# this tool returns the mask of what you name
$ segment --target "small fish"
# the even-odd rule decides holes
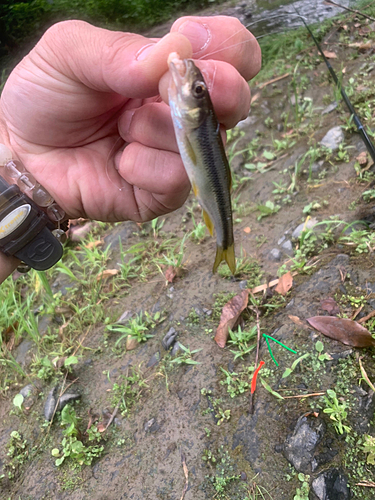
[[[220,132],[220,127],[214,111],[207,87],[201,72],[191,59],[182,60],[177,53],[170,53],[168,60],[169,67],[172,77],[169,91],[169,102],[177,141],[180,153],[194,192],[203,210],[203,218],[212,236],[214,226],[216,231],[217,248],[213,271],[215,273],[222,260],[226,261],[232,273],[235,274],[236,266],[234,248],[233,225],[230,191],[231,187],[231,174]]]

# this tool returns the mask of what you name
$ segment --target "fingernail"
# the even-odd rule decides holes
[[[208,28],[203,24],[191,21],[187,21],[181,25],[178,30],[179,32],[188,38],[192,46],[193,53],[197,53],[205,49],[211,40],[211,34]]]
[[[146,45],[140,49],[136,55],[136,60],[141,61],[145,59],[150,53],[153,49],[155,47],[156,43],[152,43],[147,45]]]

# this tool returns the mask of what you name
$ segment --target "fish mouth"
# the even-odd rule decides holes
[[[169,55],[168,59],[168,63],[169,67],[172,77],[174,85],[178,88],[186,83],[186,79],[188,71],[187,61],[180,58],[179,54],[174,52]]]

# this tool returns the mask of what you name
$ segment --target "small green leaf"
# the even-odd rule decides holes
[[[320,353],[324,350],[324,345],[321,341],[317,341],[315,345],[315,349]]]
[[[24,399],[23,395],[22,394],[18,394],[14,397],[13,402],[14,406],[15,406],[21,410],[22,410],[22,406]]]
[[[286,378],[292,373],[292,369],[290,368],[286,368],[282,376],[282,378]]]
[[[280,394],[273,390],[272,389],[268,384],[269,383],[265,382],[262,378],[260,379],[263,386],[266,390],[279,399],[284,399]]]
[[[63,457],[59,458],[55,461],[55,465],[58,466],[60,466],[63,462],[65,458],[65,456],[61,456]]]
[[[51,455],[54,457],[59,457],[60,455],[59,449],[55,448],[53,450],[52,448]]]
[[[78,358],[75,356],[70,356],[65,360],[64,365],[66,367],[78,363]]]
[[[263,156],[268,160],[273,160],[275,156],[272,152],[266,150],[266,151],[263,152]]]

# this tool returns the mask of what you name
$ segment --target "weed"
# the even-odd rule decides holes
[[[260,284],[262,273],[259,263],[254,259],[247,257],[245,251],[241,248],[240,255],[236,259],[236,271],[235,276],[243,279],[247,279],[247,286],[251,288],[256,286]],[[232,278],[232,274],[227,264],[224,264],[219,267],[218,272],[219,275],[226,278]]]
[[[367,464],[375,465],[375,437],[370,435],[365,435],[364,438],[363,452],[367,454],[368,454],[366,461],[367,461]]]
[[[226,303],[230,300],[236,295],[235,293],[221,292],[219,293],[213,295],[215,296],[213,296],[215,300],[213,307],[213,311],[212,318],[214,321],[219,320],[221,316],[222,310]]]
[[[196,242],[200,242],[204,240],[206,236],[206,227],[204,223],[200,222],[197,224],[193,215],[192,214],[192,219],[194,227],[189,236]]]
[[[298,365],[303,359],[305,359],[310,356],[310,353],[305,353],[305,354],[296,359],[293,363],[290,368],[286,368],[282,376],[282,379],[286,378],[291,375]]]
[[[295,497],[294,495],[293,500],[309,500],[309,494],[310,490],[309,483],[310,476],[299,472],[298,477],[299,481],[302,483],[300,488],[298,488],[297,487]]]
[[[260,214],[257,218],[258,221],[265,217],[267,217],[274,214],[278,212],[280,208],[280,206],[276,204],[269,200],[267,200],[264,205],[260,204],[257,205],[257,209],[260,213]]]
[[[119,409],[122,415],[127,415],[135,403],[139,400],[144,389],[148,388],[147,381],[144,377],[139,366],[138,368],[132,367],[131,368],[127,375],[120,376],[117,382],[113,384],[112,390],[113,396],[112,404],[115,406],[119,405]]]
[[[244,330],[239,326],[237,330],[233,331],[229,328],[229,338],[228,344],[233,347],[237,347],[239,349],[230,351],[235,355],[234,360],[241,358],[248,354],[255,348],[256,344],[254,341],[257,335],[257,326],[255,325],[248,331]],[[253,341],[251,345],[249,345],[251,340]]]
[[[323,412],[329,415],[331,420],[333,421],[333,425],[337,433],[342,434],[345,432],[348,433],[352,430],[350,427],[345,425],[344,422],[347,417],[347,404],[345,400],[340,404],[336,396],[335,391],[328,389],[327,392],[328,397],[324,396],[324,400],[327,406],[323,410]]]
[[[91,445],[85,445],[83,441],[83,437],[78,427],[78,420],[74,408],[67,404],[61,412],[61,426],[66,428],[63,431],[63,438],[61,444],[61,452],[58,448],[54,448],[51,452],[52,456],[56,458],[55,465],[60,466],[67,458],[72,463],[72,467],[75,468],[85,465],[91,465],[93,460],[101,456],[105,446],[98,444],[103,438],[95,426],[91,426],[87,433],[87,441],[96,443]]]
[[[175,363],[181,365],[181,364],[194,365],[200,364],[200,363],[192,359],[192,356],[198,352],[199,352],[203,349],[198,349],[190,351],[190,349],[184,346],[180,343],[179,342],[179,346],[183,352],[183,354],[174,358],[171,362],[171,363]]]
[[[214,492],[213,498],[221,500],[226,500],[229,498],[238,498],[238,493],[245,490],[245,484],[240,482],[240,475],[235,473],[233,461],[224,446],[220,446],[217,451],[216,458],[211,451],[210,456],[211,458],[210,463],[215,467],[213,475],[206,477]],[[213,457],[215,461],[212,460]]]
[[[6,463],[5,468],[9,479],[13,479],[16,475],[21,465],[23,465],[28,458],[29,457],[29,453],[27,445],[27,440],[22,438],[21,434],[17,431],[12,431],[10,435],[10,439],[8,445],[7,444],[8,449],[7,456],[9,457],[9,461]]]
[[[255,367],[251,366],[239,373],[235,372],[229,372],[220,366],[220,370],[225,374],[225,380],[220,381],[221,386],[227,385],[227,391],[231,398],[233,398],[247,391],[250,387],[250,379]]]
[[[126,338],[130,337],[136,340],[140,343],[145,342],[154,336],[148,332],[162,322],[165,318],[161,312],[156,312],[153,316],[146,312],[145,313],[141,313],[130,319],[126,325],[116,324],[106,326],[106,329],[112,332],[117,332],[122,334],[115,343],[115,347]]]

